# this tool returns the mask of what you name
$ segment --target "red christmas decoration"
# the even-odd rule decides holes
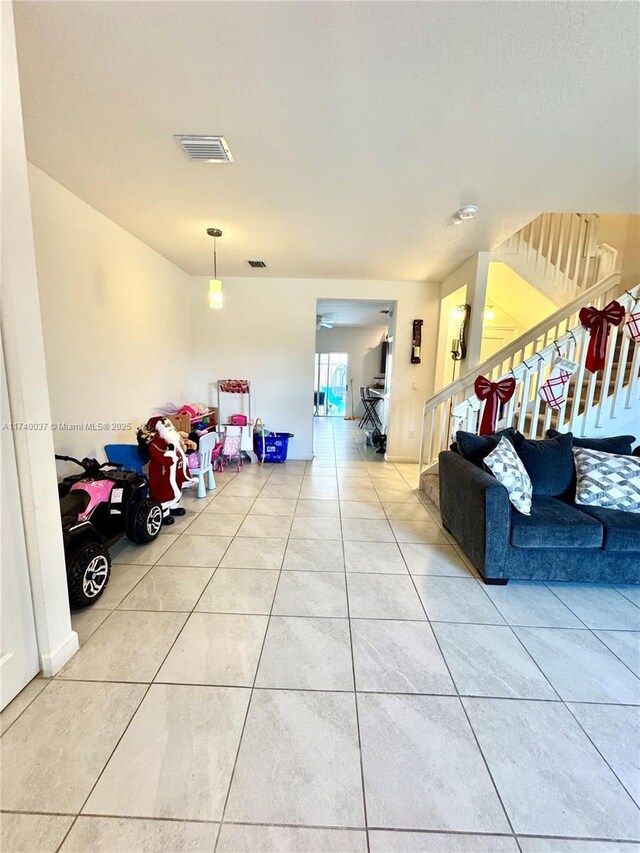
[[[482,376],[477,376],[474,385],[474,389],[477,396],[481,401],[486,401],[482,417],[479,434],[484,435],[495,433],[499,403],[507,403],[513,395],[516,387],[516,381],[512,376],[495,383]]]
[[[579,319],[583,326],[589,331],[590,335],[586,361],[586,368],[593,374],[604,367],[610,325],[620,325],[625,315],[625,308],[614,299],[600,311],[592,306],[582,308],[579,313]]]

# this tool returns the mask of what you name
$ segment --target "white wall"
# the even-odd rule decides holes
[[[451,305],[447,297],[462,288],[466,288],[466,301],[471,307],[470,319],[467,329],[467,355],[465,359],[458,362],[457,378],[473,370],[480,361],[484,307],[486,299],[487,282],[490,257],[490,252],[479,252],[469,258],[446,278],[440,284],[440,308],[438,328],[437,356],[435,368],[435,386],[438,390],[450,383],[450,351],[451,337],[449,333],[449,316]]]
[[[71,628],[51,431],[45,427],[51,420],[39,302],[15,41],[12,3],[2,2],[0,8],[2,104],[1,221],[2,260],[1,264],[2,294],[1,326],[11,420],[33,425],[33,429],[16,429],[13,433],[24,533],[40,663],[44,675],[53,675],[78,648],[78,637]],[[3,571],[19,573],[19,565],[3,566]]]
[[[387,325],[375,327],[341,326],[330,329],[322,328],[316,332],[316,352],[346,352],[348,357],[346,414],[351,415],[351,386],[353,389],[354,412],[359,418],[363,413],[363,407],[360,401],[360,387],[372,385],[374,376],[380,374],[381,350],[381,342],[387,333]]]
[[[181,403],[199,390],[191,384],[191,277],[36,168],[28,166],[52,419],[55,423],[106,423],[108,429],[57,430],[54,436],[56,452],[81,457],[87,455],[103,459],[103,444],[134,440],[136,427],[148,418],[152,409],[171,399]],[[132,431],[111,428],[111,424],[131,423]]]
[[[203,390],[219,378],[246,378],[252,382],[253,414],[262,417],[270,429],[294,432],[289,453],[291,458],[310,458],[312,453],[313,407],[313,376],[315,345],[316,299],[321,298],[397,300],[396,331],[388,445],[389,458],[417,460],[423,400],[432,393],[439,292],[439,285],[421,282],[254,278],[225,278],[225,307],[218,312],[207,309],[207,279],[194,277],[192,284],[195,352],[191,367],[192,377]],[[410,365],[412,320],[424,319],[423,334],[423,359],[420,365]]]

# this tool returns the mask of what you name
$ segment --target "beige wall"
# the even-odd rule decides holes
[[[344,281],[313,279],[226,278],[224,310],[217,313],[207,307],[207,280],[189,276],[35,168],[29,170],[52,420],[66,423],[131,424],[132,429],[56,430],[56,452],[102,456],[104,443],[134,440],[133,430],[157,407],[168,401],[203,400],[215,402],[212,384],[219,378],[239,377],[252,380],[253,416],[260,415],[271,428],[296,433],[289,450],[292,458],[312,457],[313,380],[316,304],[318,298],[360,298],[397,301],[393,391],[389,420],[389,453],[399,459],[417,460],[422,401],[432,393],[439,285],[416,282]],[[422,365],[410,365],[412,320],[424,319]]]
[[[487,277],[490,258],[490,252],[479,252],[472,256],[443,280],[440,286],[440,302],[436,364],[435,369],[435,386],[438,390],[451,382],[450,336],[450,315],[453,302],[457,301],[457,296],[452,300],[452,295],[463,288],[466,295],[466,302],[472,307],[467,330],[467,357],[457,363],[456,378],[470,372],[479,363],[482,344],[483,311],[486,298]]]
[[[28,428],[12,430],[21,505],[11,507],[14,537],[23,535],[16,515],[21,515],[27,555],[29,579],[24,576],[22,567],[14,562],[3,567],[3,579],[24,593],[23,602],[31,599],[35,621],[40,667],[46,676],[56,673],[78,648],[78,637],[71,628],[52,436],[47,426],[51,420],[37,281],[18,71],[11,3],[1,2],[0,9],[2,108],[1,211],[2,344],[10,413],[3,411],[3,419],[25,424]],[[8,664],[13,644],[21,641],[19,633],[12,632],[8,648],[2,650]],[[19,620],[18,630],[28,643],[27,620]],[[3,608],[15,606],[15,601],[2,599]],[[13,611],[6,622],[13,625],[17,615]],[[23,673],[25,682],[33,672]]]
[[[388,445],[389,456],[398,460],[417,460],[423,400],[432,393],[436,343],[439,285],[420,282],[305,279],[229,278],[225,280],[225,307],[219,313],[206,308],[207,279],[193,278],[192,283],[195,352],[190,370],[202,390],[220,378],[237,377],[252,380],[253,415],[260,415],[272,429],[290,431],[296,435],[290,444],[290,457],[310,459],[312,452],[313,402],[313,377],[317,299],[378,299],[396,302],[396,328]],[[409,364],[413,319],[423,319],[423,356],[421,365]]]
[[[170,400],[182,401],[201,390],[192,383],[191,356],[190,277],[32,165],[28,167],[52,418],[54,422],[107,424],[108,429],[57,430],[54,435],[56,452],[80,457],[87,455],[102,458],[105,443],[135,440],[134,429],[150,415],[152,409]],[[130,422],[132,430],[110,427]]]

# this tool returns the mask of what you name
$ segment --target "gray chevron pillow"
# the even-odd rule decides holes
[[[573,447],[573,453],[577,478],[575,503],[579,504],[636,513],[640,513],[640,458],[626,455],[619,455]]]
[[[520,512],[526,515],[531,515],[532,497],[532,483],[528,473],[516,452],[513,445],[507,438],[502,437],[496,448],[484,458],[484,463],[496,478],[507,490],[510,502]]]

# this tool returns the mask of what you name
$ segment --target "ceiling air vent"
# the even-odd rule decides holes
[[[218,136],[179,136],[174,137],[188,157],[193,160],[213,163],[214,162],[233,162],[234,158],[224,137]]]
[[[267,266],[265,262],[261,260],[249,260],[248,263],[252,268],[266,268],[266,265]]]

